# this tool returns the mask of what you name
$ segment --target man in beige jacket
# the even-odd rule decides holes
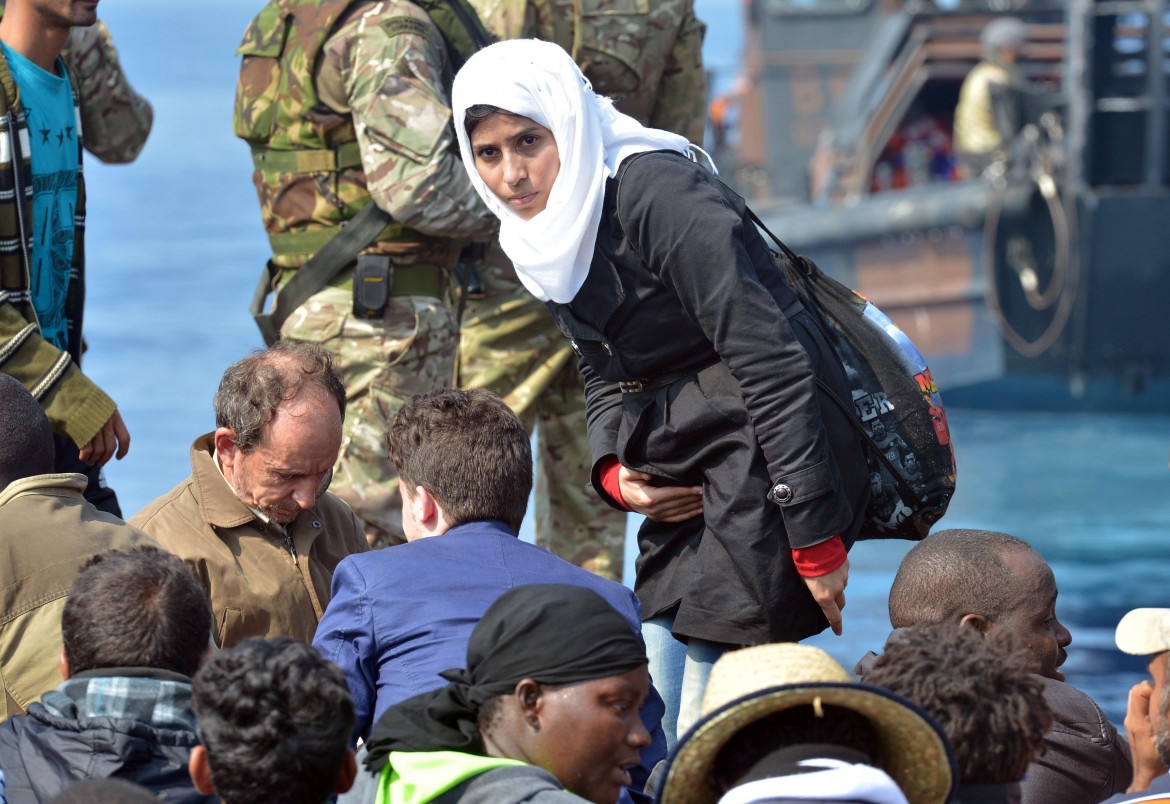
[[[192,475],[146,507],[130,521],[155,537],[163,547],[184,559],[205,587],[213,606],[215,642],[228,648],[249,637],[289,636],[310,643],[328,600],[333,570],[344,556],[369,549],[362,522],[343,501],[326,491],[341,444],[345,392],[327,353],[314,344],[282,342],[238,361],[227,369],[214,399],[217,429],[195,441],[191,449]]]
[[[145,533],[98,509],[83,498],[87,480],[83,474],[54,473],[54,442],[50,422],[37,400],[16,379],[0,373],[0,557],[0,589],[4,590],[0,610],[0,721],[23,714],[29,705],[62,682],[58,661],[62,651],[61,615],[72,583],[79,569],[95,554],[155,543]]]

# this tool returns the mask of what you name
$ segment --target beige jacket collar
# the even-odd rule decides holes
[[[240,501],[215,462],[213,433],[209,433],[194,441],[190,453],[193,482],[201,516],[206,523],[214,527],[233,528],[255,521],[264,524],[249,507]]]
[[[86,476],[78,473],[55,473],[31,476],[14,481],[0,491],[0,506],[7,504],[17,497],[26,494],[34,494],[45,493],[48,489],[58,496],[76,497],[81,498],[88,482]]]

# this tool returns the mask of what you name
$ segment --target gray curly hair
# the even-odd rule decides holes
[[[281,341],[266,349],[257,350],[233,364],[226,370],[213,401],[217,425],[234,431],[237,448],[246,453],[262,440],[266,425],[272,420],[281,404],[297,396],[307,384],[318,386],[335,399],[344,419],[346,396],[343,384],[333,367],[331,355],[315,343]]]

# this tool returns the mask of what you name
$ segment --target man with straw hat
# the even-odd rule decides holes
[[[667,764],[659,798],[661,804],[739,804],[760,801],[812,801],[941,804],[949,799],[955,777],[954,761],[941,729],[917,706],[892,692],[856,682],[830,655],[815,647],[787,643],[761,645],[725,654],[713,666],[698,722],[682,740]]]

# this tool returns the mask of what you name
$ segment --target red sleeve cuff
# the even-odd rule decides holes
[[[799,574],[804,577],[818,577],[832,572],[844,564],[847,558],[847,553],[840,536],[838,535],[820,543],[806,548],[793,548],[792,553],[794,563]]]
[[[620,490],[619,475],[621,464],[615,455],[608,455],[602,459],[599,465],[599,477],[602,488],[614,503],[627,511],[633,511],[625,502]]]

